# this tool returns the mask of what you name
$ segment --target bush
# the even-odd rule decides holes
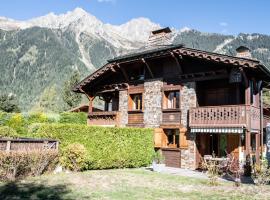
[[[43,124],[44,123],[32,123],[34,124],[30,124],[28,127],[28,130],[27,131],[29,135],[34,136],[34,134],[36,134],[38,130]]]
[[[7,126],[0,126],[0,138],[3,137],[7,137],[14,138],[18,137],[18,135],[16,131],[15,129],[14,131],[14,129]]]
[[[23,113],[25,114],[19,113],[10,113],[0,112],[0,126],[8,126],[16,130],[16,131],[20,136],[24,137],[28,136],[28,131],[30,130],[32,134],[33,132],[32,128],[34,127],[37,128],[36,124],[32,126],[32,124],[49,123],[51,123],[59,121],[59,114],[55,114],[35,113]]]
[[[253,179],[255,184],[261,186],[261,185],[265,185],[269,184],[270,180],[270,170],[268,165],[268,161],[266,159],[262,159],[259,164],[255,164],[254,169],[254,173],[252,175],[252,179]]]
[[[153,135],[153,129],[131,128],[120,128],[98,127],[90,127],[86,125],[64,124],[44,124],[39,129],[36,135],[38,137],[42,137],[56,139],[60,141],[60,147],[63,149],[70,144],[77,143],[84,145],[87,151],[87,161],[89,164],[86,169],[100,169],[113,168],[136,167],[146,166],[151,163],[154,150]]]
[[[21,134],[22,135],[27,132],[26,126],[26,122],[22,114],[20,113],[13,113],[9,119],[6,123],[6,125],[16,130],[18,134]]]
[[[26,177],[29,176],[35,176],[40,175],[46,172],[46,171],[50,171],[54,169],[57,163],[58,159],[58,155],[57,151],[53,150],[49,150],[45,151],[30,151],[8,152],[0,152],[0,180],[7,181],[13,181],[17,179],[21,179]]]
[[[165,160],[165,158],[162,154],[161,150],[156,151],[153,155],[153,161],[154,161],[158,164],[163,164]]]
[[[75,144],[70,144],[64,149],[62,153],[61,162],[62,166],[66,168],[67,169],[74,171],[82,171],[82,170],[87,168],[87,152],[85,147],[84,146],[84,145],[77,143],[73,143]]]
[[[81,112],[75,113],[77,112],[65,112],[60,114],[60,118],[59,122],[62,123],[80,124],[82,124],[86,125],[87,121],[87,113]]]
[[[205,160],[203,159],[202,163],[202,167],[205,171],[206,170],[209,181],[209,184],[212,186],[216,186],[218,185],[219,169],[218,162],[214,160]]]

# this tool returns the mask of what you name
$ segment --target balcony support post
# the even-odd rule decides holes
[[[247,130],[245,134],[245,156],[251,155],[250,154],[250,143],[251,135],[250,131]]]
[[[88,112],[91,113],[93,112],[93,103],[94,97],[93,96],[89,96],[89,108]]]

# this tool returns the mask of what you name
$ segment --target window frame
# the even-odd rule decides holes
[[[165,129],[164,134],[165,132],[166,138],[166,147],[171,148],[180,148],[181,144],[180,133],[179,129]],[[170,141],[169,137],[170,138],[171,136],[173,141],[171,143]]]
[[[128,105],[129,107],[128,111],[138,112],[142,112],[144,108],[144,104],[143,93],[131,93],[133,94],[129,94],[129,101]],[[139,99],[141,100],[140,103],[139,109],[136,109],[137,106],[135,100],[134,102],[134,98],[137,98],[135,97],[140,97]]]
[[[164,90],[163,93],[163,102],[162,109],[165,110],[180,110],[181,108],[181,93],[180,89],[176,89],[172,90]],[[172,103],[173,101],[173,105],[170,109],[169,106],[169,97],[171,93],[174,93]],[[177,92],[179,97],[178,101],[177,99]],[[177,100],[178,102],[178,108],[177,105]]]

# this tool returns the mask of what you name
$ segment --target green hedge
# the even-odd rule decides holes
[[[60,114],[60,118],[59,122],[62,123],[80,124],[84,124],[84,126],[87,122],[87,113],[81,112],[76,113],[74,112],[75,113],[69,112],[65,112]]]
[[[36,134],[37,137],[42,137],[56,139],[60,140],[60,147],[64,148],[68,145],[74,143],[79,143],[84,145],[87,151],[87,155],[88,169],[104,169],[113,168],[136,167],[146,166],[151,163],[154,150],[153,141],[153,129],[127,128],[119,128],[97,127],[90,127],[85,125],[65,124],[43,124],[39,129]]]

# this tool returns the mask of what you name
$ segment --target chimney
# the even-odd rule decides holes
[[[172,32],[169,27],[168,27],[160,29],[156,30],[155,30],[151,32],[148,40],[147,47],[155,47],[171,45],[171,40],[172,36],[171,32]]]
[[[244,46],[241,46],[236,49],[237,54],[236,52],[236,57],[245,58],[251,59],[252,58],[250,49]]]

